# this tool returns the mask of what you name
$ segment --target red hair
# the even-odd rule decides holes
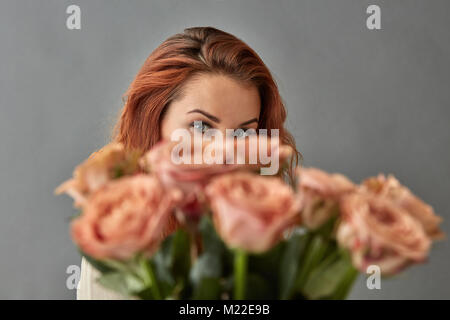
[[[115,130],[115,141],[123,143],[127,149],[136,148],[146,151],[160,140],[161,121],[167,106],[182,94],[184,83],[193,76],[202,73],[218,73],[226,75],[238,81],[256,86],[260,94],[261,106],[258,128],[271,129],[279,129],[279,135],[281,142],[292,147],[294,152],[288,172],[289,178],[293,177],[293,169],[298,163],[299,156],[293,137],[283,126],[286,118],[286,111],[276,84],[269,70],[257,53],[241,40],[230,34],[212,27],[195,27],[185,29],[184,32],[171,36],[155,49],[146,60],[128,89],[124,96],[125,105]]]

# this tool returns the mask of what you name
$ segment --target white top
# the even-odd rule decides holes
[[[83,257],[81,263],[81,273],[80,278],[77,289],[77,300],[129,300],[130,298],[125,297],[120,294],[106,288],[99,284],[96,280],[99,276],[99,271],[97,270]]]

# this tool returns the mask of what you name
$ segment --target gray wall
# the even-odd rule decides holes
[[[450,208],[450,61],[450,1],[400,0],[393,1],[337,0],[259,0],[220,0],[96,1],[2,0],[0,4],[0,260],[0,298],[17,299],[73,299],[76,293],[66,288],[66,266],[81,263],[68,234],[68,219],[74,213],[69,197],[53,197],[53,189],[70,175],[74,166],[108,141],[111,128],[122,105],[121,96],[144,60],[164,39],[186,27],[211,25],[232,33],[243,39],[258,52],[274,74],[288,109],[288,124],[304,157],[304,164],[345,173],[356,181],[379,172],[393,173],[446,218],[442,228],[449,234]],[[410,269],[395,279],[383,281],[381,290],[368,291],[362,276],[355,287],[351,298],[450,298],[450,262],[448,241],[443,241],[433,248],[430,263]],[[68,31],[65,26],[66,6],[77,3],[82,9],[82,30]],[[380,4],[382,11],[382,30],[370,31],[365,27],[366,9],[369,4]]]

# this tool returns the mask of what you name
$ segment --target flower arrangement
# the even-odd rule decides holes
[[[291,186],[280,176],[261,176],[254,170],[260,165],[194,164],[176,164],[169,159],[174,143],[162,142],[146,153],[124,149],[122,145],[113,143],[94,154],[75,169],[73,177],[58,188],[56,193],[66,193],[74,198],[74,205],[82,212],[71,221],[71,236],[81,253],[101,274],[98,280],[102,285],[127,296],[143,299],[344,299],[348,294],[359,272],[365,272],[368,266],[377,265],[385,276],[395,275],[409,266],[426,261],[433,241],[443,237],[439,227],[441,220],[430,207],[392,176],[381,175],[364,180],[360,185],[356,185],[343,175],[327,173],[315,168],[296,168],[296,184]],[[280,161],[285,162],[289,157],[289,148],[275,144]]]

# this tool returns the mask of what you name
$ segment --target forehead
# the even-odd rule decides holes
[[[242,120],[241,122],[254,118],[258,118],[260,110],[260,98],[258,90],[256,86],[242,83],[228,76],[219,74],[200,74],[187,81],[184,87],[183,94],[178,102],[186,112],[194,108],[198,108],[208,112],[225,121],[234,122]]]

